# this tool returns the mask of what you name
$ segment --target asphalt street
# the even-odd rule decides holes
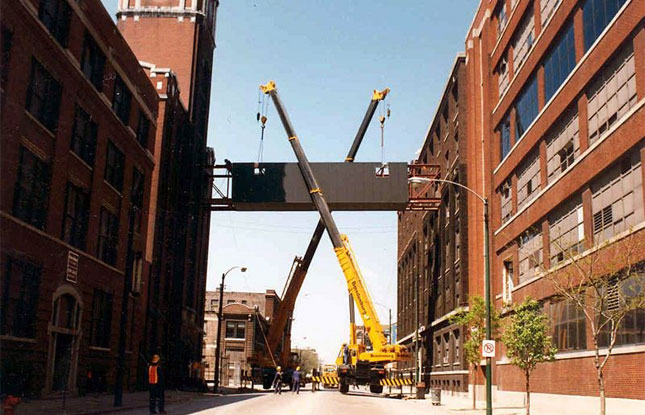
[[[308,388],[297,395],[287,391],[278,396],[272,393],[254,393],[219,396],[209,396],[187,402],[170,405],[166,409],[169,414],[178,415],[297,415],[309,414],[316,415],[341,415],[345,414],[358,415],[385,415],[404,414],[409,415],[446,414],[450,413],[446,408],[432,407],[430,400],[421,401],[386,398],[363,391],[351,391],[346,395],[342,395],[336,390],[325,390],[312,393]],[[118,411],[119,415],[148,415],[148,409],[139,409],[127,411]]]

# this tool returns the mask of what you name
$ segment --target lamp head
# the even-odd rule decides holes
[[[241,272],[246,272],[247,268],[248,267],[241,267]]]

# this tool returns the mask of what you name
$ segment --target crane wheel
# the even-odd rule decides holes
[[[370,391],[371,393],[380,394],[383,392],[383,386],[381,385],[370,385]]]
[[[340,383],[339,388],[340,393],[345,394],[349,391],[349,385],[347,384],[341,384]]]

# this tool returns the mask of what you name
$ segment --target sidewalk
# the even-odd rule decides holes
[[[123,398],[123,405],[118,408],[113,407],[114,394],[104,394],[79,397],[67,397],[65,401],[65,408],[63,408],[63,398],[33,400],[21,403],[16,409],[15,415],[48,415],[52,414],[71,415],[97,415],[115,411],[143,408],[147,407],[149,403],[149,396],[147,390],[142,392],[124,393]],[[166,390],[165,395],[165,399],[166,405],[197,399],[200,399],[214,395],[194,392],[188,392],[173,390]]]

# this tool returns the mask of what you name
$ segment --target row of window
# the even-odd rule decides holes
[[[461,345],[460,336],[460,329],[444,332],[443,334],[435,336],[434,345],[434,366],[437,367],[457,365],[461,363],[461,356],[460,349]]]
[[[645,221],[643,194],[642,165],[638,148],[636,148],[590,183],[591,199],[592,234],[594,244],[599,244]],[[570,257],[583,251],[585,247],[585,237],[584,212],[581,193],[570,198],[547,215],[550,265],[554,266]],[[544,264],[543,251],[543,240],[541,228],[539,224],[524,232],[518,239],[519,267],[518,284],[527,281],[539,273]],[[505,281],[512,286],[515,282],[513,274],[513,266],[511,261],[506,261],[504,265]]]
[[[52,132],[56,131],[58,124],[62,87],[61,83],[39,62],[34,59],[32,64],[30,82],[27,93],[26,108],[46,128]],[[38,16],[41,21],[60,45],[65,48],[67,43],[72,12],[70,7],[66,0],[40,0]],[[104,74],[106,59],[105,55],[91,35],[85,34],[80,64],[80,69],[85,76],[98,91],[102,91],[106,78]],[[130,124],[130,118],[132,94],[121,77],[117,75],[114,79],[112,102],[112,109],[121,121],[126,125]],[[92,145],[96,138],[96,124],[92,127],[86,126],[93,123],[91,117],[84,113],[86,121],[74,131],[82,140],[76,143],[79,155],[91,166],[93,159]],[[2,82],[3,88],[7,81],[11,46],[11,33],[3,28],[3,61]],[[150,124],[150,120],[140,110],[137,128],[137,139],[142,146],[147,147]],[[95,131],[85,131],[91,128]],[[86,146],[83,150],[79,146]]]
[[[589,144],[592,144],[609,131],[610,127],[625,116],[631,108],[636,105],[637,99],[633,47],[631,42],[617,53],[609,65],[599,72],[592,82],[586,93],[589,98],[587,108]],[[546,158],[547,182],[552,182],[569,169],[580,156],[579,118],[575,104],[562,115],[545,136],[546,146]],[[517,177],[517,209],[519,210],[536,196],[539,190],[548,183],[542,184],[541,173],[542,168],[538,143],[514,172]],[[509,177],[498,190],[502,209],[501,218],[503,224],[512,217],[512,182]],[[509,152],[510,142],[507,123],[502,128],[502,151]]]
[[[35,338],[37,317],[37,308],[41,283],[42,267],[29,261],[9,256],[3,256],[2,275],[2,303],[0,318],[0,334],[21,338]],[[110,348],[113,305],[113,294],[100,289],[94,289],[93,294],[91,317],[91,327],[89,333],[89,344],[93,346]],[[79,312],[75,310],[76,301],[69,295],[62,295],[55,303],[52,318],[52,324],[57,327],[75,330],[79,327]]]
[[[583,36],[585,47],[585,51],[589,49],[600,34],[613,18],[626,0],[586,0],[583,4],[583,13],[584,33],[574,34],[574,28],[571,19],[562,29],[558,37],[553,43],[543,61],[544,75],[545,100],[549,101],[576,65],[575,42],[575,37]],[[524,86],[518,95],[512,107],[515,114],[515,126],[514,130],[516,142],[522,137],[539,112],[537,82],[535,73]],[[513,41],[514,67],[518,68],[525,59],[533,44],[535,28],[533,22],[533,11],[529,10],[518,29]],[[500,137],[501,161],[510,153],[511,144],[510,123],[512,118],[509,113],[502,121],[498,129]],[[504,57],[496,70],[500,97],[509,85],[509,68]],[[542,5],[544,12],[551,13],[557,4],[551,3]]]
[[[13,215],[22,220],[40,229],[44,229],[47,215],[51,178],[50,166],[25,147],[20,147],[18,174],[14,190]],[[65,204],[62,224],[61,239],[73,246],[85,250],[88,230],[90,197],[89,191],[69,182],[66,189]],[[119,223],[118,213],[113,212],[105,207],[101,207],[98,241],[97,257],[110,265],[116,265],[118,243]],[[137,213],[135,224],[135,230],[140,232],[141,222],[141,213],[143,206],[144,184],[144,174],[134,167],[131,194],[131,201]],[[118,152],[113,144],[108,142],[108,160],[106,164],[106,180],[113,184],[118,177],[122,187],[123,165],[123,153]],[[110,157],[117,161],[110,163]]]

